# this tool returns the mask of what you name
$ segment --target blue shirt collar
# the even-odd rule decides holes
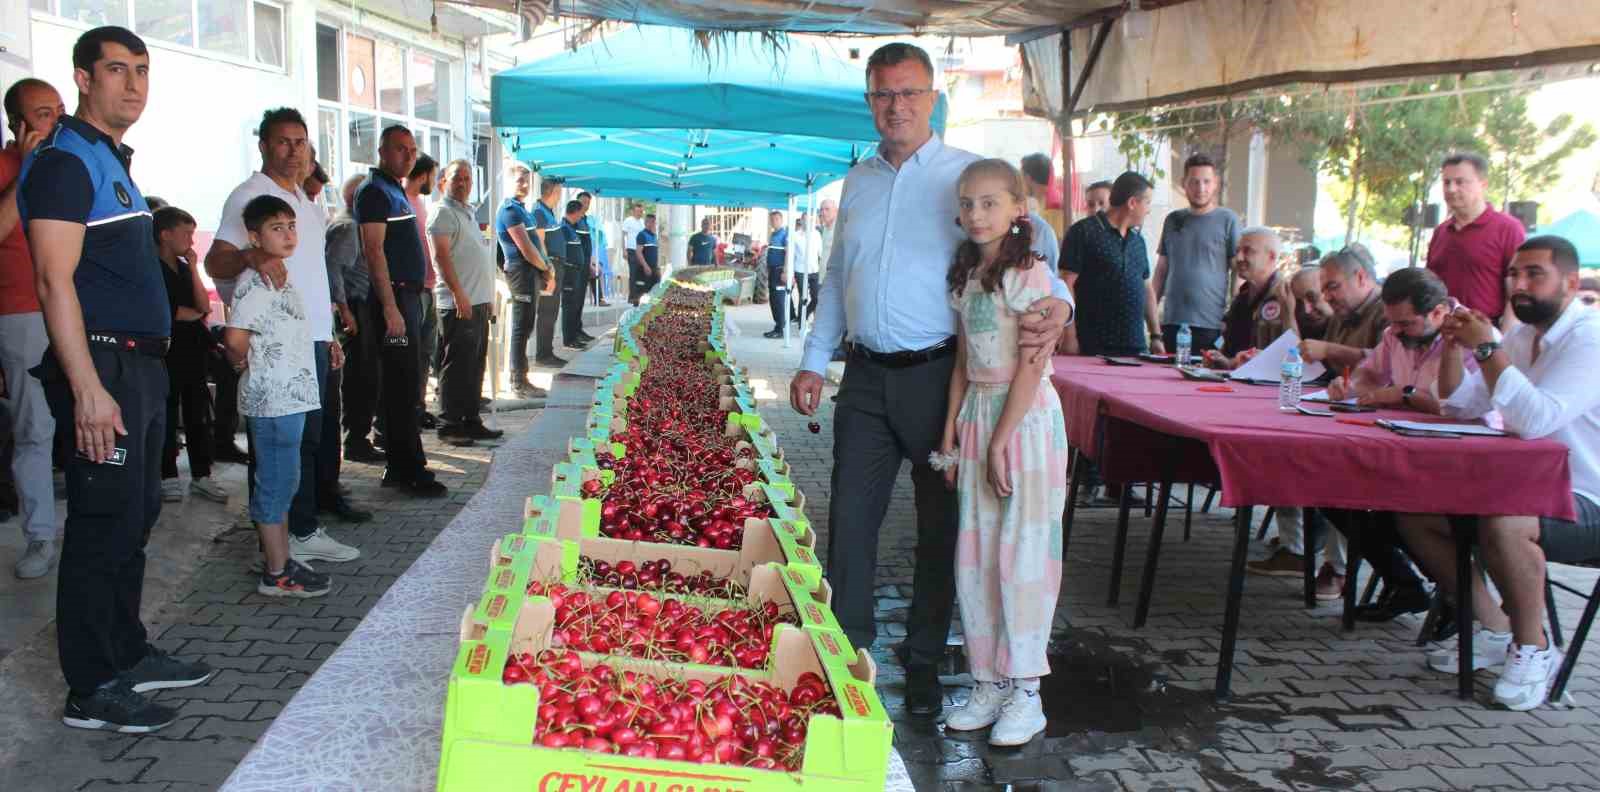
[[[58,118],[58,123],[91,143],[98,144],[102,143],[112,150],[126,164],[130,161],[134,151],[130,146],[115,143],[110,135],[96,127],[72,115],[64,115]]]

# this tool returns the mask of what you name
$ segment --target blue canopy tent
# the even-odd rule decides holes
[[[794,39],[778,50],[752,36],[735,37],[703,50],[690,30],[641,26],[627,29],[575,50],[496,74],[491,83],[493,124],[500,129],[514,155],[548,173],[592,189],[609,179],[614,187],[604,194],[631,197],[688,191],[714,196],[731,189],[796,197],[844,175],[851,165],[874,152],[877,133],[863,95],[866,80],[862,69]],[[727,205],[785,205],[787,201],[749,197]],[[942,95],[935,116],[935,127],[942,129],[946,106]]]
[[[1581,267],[1586,268],[1600,268],[1600,217],[1588,210],[1580,209],[1546,226],[1542,226],[1537,230],[1537,234],[1549,234],[1563,237],[1577,248]]]

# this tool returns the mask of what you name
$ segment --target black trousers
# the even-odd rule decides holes
[[[580,342],[582,333],[582,316],[585,294],[588,289],[588,268],[586,264],[570,265],[563,267],[561,285],[561,318],[562,338],[564,344],[576,344]]]
[[[327,375],[320,383],[322,393],[321,434],[316,453],[315,470],[317,501],[319,505],[332,503],[340,499],[337,489],[342,465],[341,445],[340,441],[342,409],[341,391],[344,371],[342,367],[337,370],[331,369],[331,360]]]
[[[535,333],[535,354],[537,358],[543,360],[554,356],[553,344],[556,325],[561,312],[562,296],[558,288],[557,293],[537,297],[538,311]]]
[[[911,664],[933,663],[941,659],[949,633],[955,601],[954,564],[959,518],[956,494],[945,486],[942,476],[927,463],[942,438],[949,382],[956,356],[950,355],[935,361],[894,370],[857,356],[848,361],[836,400],[827,557],[828,578],[834,589],[834,612],[853,645],[870,648],[876,636],[874,581],[877,568],[878,535],[903,461],[910,459],[917,527],[913,589],[904,648]]]
[[[649,292],[659,281],[659,270],[653,266],[651,274],[645,274],[644,267],[630,259],[628,266],[629,272],[629,304],[637,305],[641,297]]]
[[[369,442],[378,406],[378,398],[382,377],[382,359],[379,351],[385,325],[380,305],[376,299],[356,299],[347,303],[357,322],[357,334],[343,342],[346,359],[341,385],[341,391],[346,444]]]
[[[533,295],[514,294],[511,310],[510,372],[514,381],[525,378],[529,369],[528,344],[534,332],[538,308],[538,297]]]
[[[813,316],[816,309],[819,280],[819,276],[813,272],[808,274],[797,274],[795,278],[795,298],[790,309],[791,321],[798,321],[801,309],[805,311],[808,317]]]
[[[768,290],[769,304],[774,324],[774,330],[781,330],[787,319],[787,300],[788,290],[783,277],[783,266],[768,265]],[[942,427],[939,433],[942,439]]]
[[[164,441],[161,464],[162,479],[175,478],[178,474],[178,426],[181,415],[192,479],[209,477],[211,470],[214,448],[211,426],[211,395],[206,385],[203,353],[193,349],[189,354],[171,355],[166,359],[169,387],[166,403]]]
[[[118,404],[127,434],[116,438],[117,458],[97,465],[72,452],[66,463],[67,514],[58,576],[56,624],[60,663],[71,693],[84,696],[137,663],[148,652],[147,635],[139,616],[146,561],[145,546],[161,512],[160,459],[165,433],[168,376],[162,359],[92,343],[88,350],[103,387]],[[53,353],[48,350],[34,371],[42,383],[56,424],[71,427],[74,423],[74,400],[71,388]]]
[[[1338,509],[1318,509],[1328,521],[1346,537],[1352,557],[1358,556],[1371,565],[1386,587],[1393,589],[1425,589],[1425,580],[1413,564],[1397,528],[1396,515],[1391,512],[1375,512],[1368,515],[1365,524],[1358,527],[1355,513]]]
[[[420,371],[420,360],[416,350],[421,338],[421,304],[419,292],[411,290],[396,290],[396,306],[404,320],[405,336],[382,339],[382,359],[384,382],[380,395],[381,408],[385,418],[386,451],[388,459],[387,477],[400,481],[413,481],[424,474],[426,461],[420,438],[416,400]],[[306,433],[311,434],[309,417]],[[383,324],[377,327],[382,333]]]
[[[461,319],[454,308],[440,310],[441,349],[443,360],[440,378],[439,394],[442,421],[447,424],[471,424],[479,422],[478,409],[486,363],[489,303],[473,306],[471,319]]]
[[[215,449],[222,449],[233,443],[242,426],[238,412],[238,388],[240,373],[234,370],[221,353],[208,352],[206,356],[206,367],[216,387],[213,404],[212,439]]]

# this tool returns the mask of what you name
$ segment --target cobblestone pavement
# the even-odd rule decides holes
[[[316,565],[334,576],[334,588],[325,598],[283,601],[258,595],[247,567],[259,556],[254,532],[243,518],[242,478],[232,500],[239,524],[196,552],[202,555],[184,589],[145,620],[153,643],[182,657],[204,660],[219,671],[207,685],[156,694],[160,702],[180,707],[181,719],[157,734],[140,736],[78,731],[59,725],[63,694],[52,631],[45,631],[7,658],[0,680],[7,702],[0,716],[0,790],[210,790],[219,785],[297,690],[484,482],[494,448],[484,443],[465,448],[439,445],[433,432],[423,432],[430,467],[450,490],[449,497],[433,500],[406,498],[379,486],[383,467],[345,462],[341,481],[352,487],[352,502],[375,513],[374,521],[359,526],[325,518],[325,527],[337,538],[363,550],[353,563]],[[528,427],[542,411],[522,410],[497,414],[498,425],[510,436]]]
[[[896,742],[920,790],[1011,790],[1600,789],[1600,647],[1590,646],[1569,686],[1576,708],[1514,713],[1489,706],[1494,672],[1480,672],[1474,701],[1456,699],[1454,677],[1428,672],[1412,642],[1420,622],[1411,618],[1341,633],[1338,602],[1307,612],[1300,602],[1299,578],[1248,578],[1231,701],[1220,705],[1212,697],[1232,530],[1230,510],[1196,514],[1190,542],[1177,527],[1168,529],[1149,622],[1141,631],[1130,626],[1150,523],[1135,512],[1119,607],[1106,605],[1115,510],[1082,510],[1071,540],[1057,616],[1058,635],[1043,695],[1051,722],[1044,737],[1018,750],[991,749],[981,737],[945,735],[939,726],[907,717],[902,706],[903,677],[890,649],[904,634],[915,535],[908,468],[903,473],[880,536],[878,586],[881,635],[873,650],[880,672],[879,689],[896,721]],[[824,400],[821,435],[811,435],[787,403],[788,379],[801,355],[798,338],[788,347],[759,335],[770,326],[766,306],[745,306],[729,312],[740,332],[731,349],[759,387],[762,413],[777,431],[798,484],[807,494],[807,513],[825,543],[831,459],[831,401]],[[1559,593],[1563,627],[1570,632],[1581,614],[1581,600]],[[1559,577],[1587,589],[1595,584],[1593,571],[1562,568]],[[951,702],[964,700],[970,676],[945,676]]]

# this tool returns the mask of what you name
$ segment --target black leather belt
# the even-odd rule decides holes
[[[142,337],[91,331],[87,335],[87,340],[92,343],[113,347],[123,351],[133,352],[151,357],[162,358],[167,356],[170,345],[170,337]]]
[[[952,354],[957,350],[957,338],[952,336],[936,344],[919,350],[892,352],[876,352],[861,344],[849,344],[850,356],[868,360],[889,368],[903,368],[934,361]]]

